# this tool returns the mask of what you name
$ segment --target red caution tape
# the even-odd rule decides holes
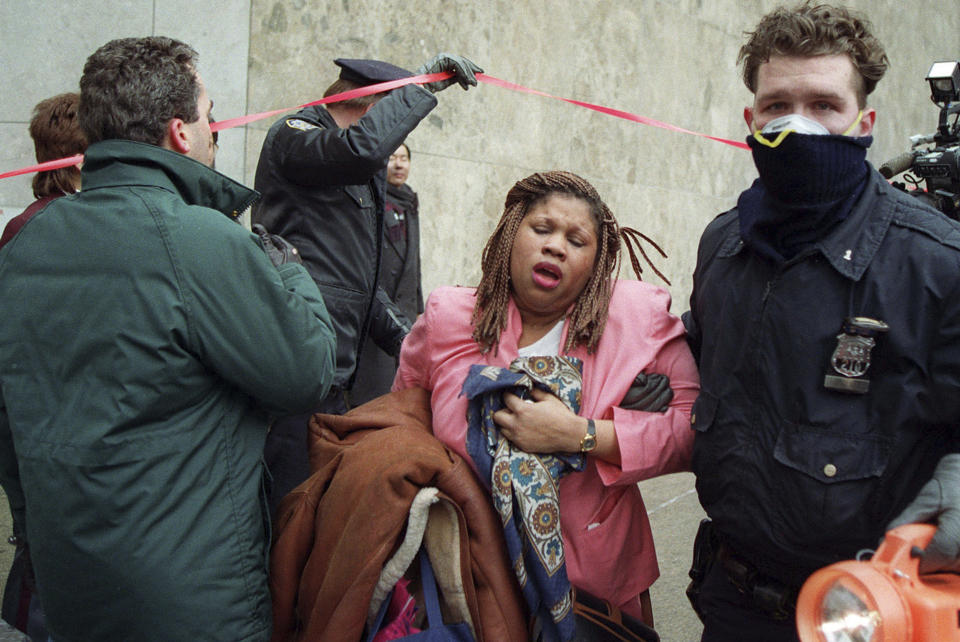
[[[0,179],[25,174],[43,171],[48,171],[76,165],[79,165],[83,160],[83,155],[79,154],[74,156],[68,157],[46,162],[16,170],[9,171],[0,175]]]
[[[333,95],[295,107],[269,111],[215,122],[211,124],[211,131],[216,132],[244,125],[283,113],[316,105],[333,103],[387,91],[409,84],[421,84],[438,81],[452,77],[452,72],[440,72],[432,74],[424,74],[367,86]],[[493,77],[479,72],[476,77],[479,82],[523,93],[536,95],[562,101],[605,114],[642,124],[672,131],[705,138],[743,149],[750,149],[745,143],[696,132],[666,123],[627,112],[581,101],[556,96]],[[76,165],[82,162],[83,156],[77,155],[70,157],[38,164],[0,174],[0,179],[41,171],[46,171]]]
[[[293,110],[297,110],[316,105],[333,103],[387,91],[409,84],[421,84],[438,81],[453,76],[452,72],[437,72],[439,73],[419,75],[367,86],[333,95],[295,107],[254,114],[216,122],[211,125],[211,131],[219,131],[243,125]]]
[[[505,81],[483,74],[477,74],[477,79],[483,82],[515,91],[537,95],[567,102],[588,109],[627,120],[676,132],[702,137],[743,149],[750,149],[746,143],[726,139],[695,132],[666,123],[627,112],[576,100],[554,96],[543,92]]]

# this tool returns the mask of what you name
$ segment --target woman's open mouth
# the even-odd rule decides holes
[[[535,284],[543,288],[552,289],[558,286],[562,277],[562,272],[559,267],[547,262],[540,262],[533,267],[533,280]]]

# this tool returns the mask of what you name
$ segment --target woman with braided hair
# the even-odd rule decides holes
[[[659,575],[650,527],[637,482],[663,474],[688,470],[693,438],[689,414],[698,390],[698,376],[680,320],[669,313],[670,296],[665,289],[640,281],[616,279],[622,238],[626,242],[637,278],[641,269],[630,239],[647,238],[634,230],[622,228],[589,182],[567,171],[535,173],[515,184],[507,195],[504,211],[482,254],[482,278],[477,288],[449,287],[435,289],[403,345],[394,390],[418,386],[430,390],[434,435],[466,459],[491,490],[510,545],[509,520],[523,521],[524,561],[511,556],[532,611],[542,606],[552,613],[563,638],[563,590],[549,598],[560,567],[571,585],[604,599],[652,625],[648,588]],[[555,475],[527,494],[523,484],[543,469]],[[557,487],[558,504],[551,507],[543,489]],[[527,580],[536,585],[539,597],[528,596]],[[498,390],[484,401],[480,390]],[[503,380],[509,388],[494,388]]]

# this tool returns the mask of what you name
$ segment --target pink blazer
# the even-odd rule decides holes
[[[659,575],[649,520],[636,482],[663,474],[689,470],[693,438],[689,415],[699,388],[699,378],[680,319],[669,313],[670,295],[666,290],[640,281],[619,280],[615,285],[606,326],[596,352],[590,356],[582,346],[568,354],[584,361],[581,416],[614,421],[623,464],[617,466],[589,457],[584,471],[564,476],[559,487],[562,530],[568,577],[574,585],[620,605],[647,589]],[[521,324],[519,312],[511,299],[507,326],[502,334],[498,352],[482,355],[472,336],[471,316],[475,300],[475,288],[441,287],[430,294],[426,308],[403,343],[394,390],[418,386],[431,391],[434,435],[470,462],[465,446],[467,400],[459,394],[470,366],[477,363],[505,367],[517,356]],[[667,374],[675,395],[666,414],[626,410],[617,406],[639,372]],[[561,345],[566,341],[567,328],[565,323]]]

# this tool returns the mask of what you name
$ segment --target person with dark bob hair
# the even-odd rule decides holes
[[[35,106],[29,128],[30,135],[34,143],[37,162],[41,163],[82,154],[87,146],[87,141],[78,121],[78,110],[80,97],[78,93],[64,93],[42,101]],[[35,198],[74,193],[80,189],[80,170],[78,165],[37,173],[31,182]]]
[[[65,93],[43,100],[35,106],[28,130],[34,143],[37,162],[42,163],[82,154],[87,146],[86,138],[79,125],[78,118],[79,93]],[[33,194],[37,200],[23,212],[9,221],[0,237],[0,247],[4,246],[29,219],[52,199],[79,191],[81,184],[81,174],[78,164],[36,173],[32,181]]]
[[[79,93],[63,93],[41,101],[34,108],[28,131],[34,143],[37,162],[41,163],[82,154],[87,146],[86,139],[78,124]],[[25,532],[14,532],[16,550],[4,590],[3,618],[13,626],[37,639],[47,639],[43,611],[36,593],[35,581]],[[33,194],[37,200],[23,212],[9,221],[0,237],[0,248],[7,244],[31,217],[55,198],[78,192],[81,184],[81,173],[77,164],[36,173],[32,181]]]
[[[622,238],[640,234],[620,226],[591,183],[570,172],[552,171],[530,175],[509,189],[501,218],[482,253],[482,275],[478,288],[446,287],[435,289],[403,345],[394,390],[419,387],[430,390],[434,436],[468,460],[490,490],[502,520],[511,560],[529,605],[545,629],[563,638],[570,633],[570,585],[607,600],[623,611],[653,625],[648,589],[659,574],[650,526],[637,481],[688,469],[692,438],[689,411],[698,389],[698,377],[680,319],[669,313],[670,296],[666,290],[642,281],[617,279]],[[628,244],[635,273],[641,270],[632,246]],[[501,382],[521,386],[501,389]]]

